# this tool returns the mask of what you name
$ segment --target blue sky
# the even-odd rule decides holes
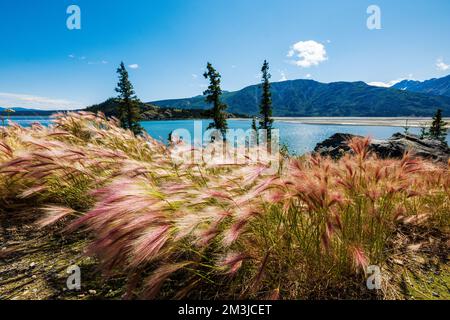
[[[194,96],[202,92],[206,83],[201,76],[208,60],[222,73],[224,90],[236,90],[259,81],[259,71],[264,58],[269,60],[274,81],[308,78],[323,82],[343,81],[388,82],[405,78],[423,80],[450,74],[450,1],[446,0],[326,0],[127,0],[38,0],[0,1],[0,106],[33,107],[49,109],[60,107],[75,108],[97,103],[115,95],[116,69],[122,59],[129,68],[130,77],[141,100],[146,101]],[[377,4],[381,10],[382,30],[369,30],[366,25],[368,5]],[[68,5],[77,4],[81,10],[81,30],[69,30],[66,25]],[[297,56],[306,53],[306,59]]]

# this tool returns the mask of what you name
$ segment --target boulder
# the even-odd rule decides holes
[[[450,157],[450,147],[445,143],[437,140],[427,139],[421,139],[417,135],[397,133],[387,140],[372,140],[369,147],[371,151],[381,158],[401,158],[408,150],[415,156],[439,162],[447,162]],[[340,158],[346,153],[352,152],[346,142],[355,137],[363,137],[350,134],[337,133],[316,146],[314,153],[324,156],[329,156],[336,159]]]

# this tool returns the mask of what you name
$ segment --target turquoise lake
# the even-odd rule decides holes
[[[317,144],[338,132],[343,133],[347,133],[365,136],[369,136],[376,139],[385,139],[390,137],[397,132],[404,132],[404,128],[398,127],[372,126],[327,125],[313,125],[275,121],[274,126],[275,129],[279,129],[280,135],[280,143],[288,146],[290,151],[300,154],[312,151]],[[201,123],[203,133],[211,120],[165,120],[167,121],[144,121],[141,123],[145,130],[153,137],[162,141],[167,142],[169,133],[177,129],[187,129],[193,137],[194,129],[194,121]],[[44,125],[48,125],[51,122],[49,118],[43,117],[11,117],[11,120],[23,126],[28,126],[34,122],[38,122]],[[228,120],[229,129],[241,129],[248,130],[251,126],[251,120]],[[418,134],[419,129],[417,128],[411,128],[409,132]]]

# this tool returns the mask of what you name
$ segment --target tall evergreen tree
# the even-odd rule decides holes
[[[271,75],[269,72],[269,63],[265,60],[261,70],[262,74],[262,97],[260,107],[260,112],[261,116],[260,123],[260,129],[267,130],[268,140],[270,139],[270,133],[273,125],[272,112],[272,101],[271,86],[270,81]]]
[[[431,138],[445,142],[447,134],[447,129],[446,127],[447,123],[443,121],[442,116],[442,110],[438,109],[434,117],[433,116],[433,121],[429,130],[429,135]]]
[[[119,106],[119,118],[121,122],[122,127],[130,130],[136,134],[142,133],[142,128],[139,123],[140,117],[140,101],[135,94],[133,86],[129,79],[128,73],[123,62],[122,61],[117,71],[119,77],[119,81],[115,90],[119,94],[118,98]]]
[[[224,140],[225,140],[226,136],[226,131],[228,128],[226,117],[226,113],[227,105],[222,102],[221,99],[222,91],[220,85],[221,81],[221,77],[219,73],[215,70],[211,63],[207,62],[207,70],[204,74],[205,79],[209,79],[210,83],[207,90],[203,93],[206,97],[206,102],[213,105],[211,111],[212,116],[214,122],[209,125],[207,129],[215,129],[220,131]]]
[[[424,139],[428,137],[429,135],[428,128],[424,126],[423,125],[420,129],[420,133],[419,135],[420,139]]]

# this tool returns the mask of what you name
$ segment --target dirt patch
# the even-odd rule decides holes
[[[388,290],[386,290],[386,298],[393,299],[422,300],[450,300],[450,268],[449,264],[450,242],[450,238],[445,234],[438,230],[430,230],[418,227],[404,227],[398,231],[393,241],[393,252],[387,262],[387,276],[386,281]]]
[[[95,259],[86,256],[84,252],[87,242],[85,234],[79,233],[69,237],[54,231],[59,228],[55,225],[55,230],[41,230],[37,228],[33,221],[21,218],[26,214],[9,213],[1,215],[0,224],[0,299],[38,300],[81,299],[116,299],[122,296],[122,279],[114,279],[106,281],[98,269]],[[73,265],[79,266],[81,271],[81,291],[71,291],[67,289],[66,281],[69,276],[67,269]]]

